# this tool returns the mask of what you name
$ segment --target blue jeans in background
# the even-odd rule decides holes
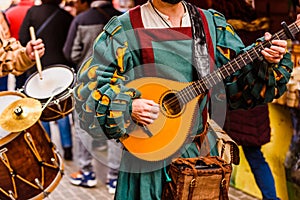
[[[73,147],[72,141],[71,124],[70,126],[69,116],[67,116],[65,117],[60,119],[56,121],[58,125],[58,128],[60,133],[61,145],[64,151],[64,158],[67,160],[72,160],[72,145]],[[50,138],[51,138],[51,134],[50,123],[48,122],[43,122],[42,120],[42,125],[43,125]]]
[[[250,147],[242,146],[245,156],[250,166],[252,172],[255,178],[256,183],[260,190],[262,194],[263,198],[263,200],[277,200],[280,198],[277,198],[276,193],[275,185],[273,176],[269,166],[264,157],[262,152],[261,151],[261,146],[257,146],[257,147],[254,146]]]
[[[0,80],[0,91],[7,91],[8,89],[8,76],[3,76],[5,77],[1,77]]]

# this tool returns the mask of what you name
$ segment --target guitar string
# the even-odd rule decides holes
[[[191,93],[188,91],[185,92],[186,87],[182,90],[184,92],[178,92],[183,94],[181,96],[179,93],[179,97],[173,97],[166,101],[165,104],[171,105],[172,108],[172,104],[178,105],[178,98],[181,99],[185,96]],[[217,70],[211,74],[204,77],[200,80],[188,86],[188,87],[192,86],[192,88],[194,88],[193,85],[195,85],[197,89],[198,87],[196,86],[200,84],[201,83],[210,82],[209,79],[210,79],[209,76],[213,79],[212,75],[213,76]],[[275,34],[274,34],[270,40],[270,41],[266,41],[261,44],[264,48],[263,44],[267,45],[266,44],[276,37],[281,37],[286,36],[285,32],[282,30]],[[241,55],[244,55],[242,54],[237,57],[232,60],[232,61],[236,61],[239,67],[239,69],[241,69],[239,64],[241,61],[245,62],[245,60]],[[255,51],[257,46],[254,47],[254,48],[246,52],[249,54],[249,58],[251,58],[251,54],[253,57],[258,53],[256,52]],[[228,63],[219,68],[222,74],[224,68],[227,73],[227,69]],[[238,71],[235,68],[232,73],[236,72],[234,70]],[[290,25],[290,26],[294,25],[294,23]],[[231,74],[227,74],[228,76]],[[201,91],[204,92],[206,91]]]

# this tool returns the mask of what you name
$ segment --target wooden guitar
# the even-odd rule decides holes
[[[208,90],[224,79],[261,56],[261,52],[264,48],[272,46],[270,41],[264,41],[251,49],[239,55],[235,58],[213,72],[197,81],[184,83],[153,77],[147,77],[134,80],[128,83],[126,86],[138,89],[141,93],[143,98],[152,100],[160,105],[160,111],[158,119],[155,120],[153,124],[146,126],[135,125],[132,131],[126,137],[121,139],[121,141],[128,151],[135,156],[143,160],[150,161],[159,161],[168,158],[178,151],[185,143],[191,132],[194,125],[197,125],[198,111],[198,102]],[[293,38],[295,34],[300,31],[296,21],[288,26],[282,21],[283,29],[272,36],[271,40],[276,39],[281,39],[285,40],[289,38]]]

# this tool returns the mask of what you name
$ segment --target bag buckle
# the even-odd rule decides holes
[[[226,187],[226,179],[224,177],[221,182],[221,186],[222,188]]]
[[[190,183],[190,187],[196,187],[196,180],[197,179],[193,178]]]

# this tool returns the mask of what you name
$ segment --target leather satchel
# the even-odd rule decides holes
[[[220,200],[228,200],[228,193],[231,174],[232,170],[232,166],[225,161],[221,158],[217,156],[206,156],[208,157],[184,158],[178,158],[174,160],[170,165],[168,171],[171,181],[166,183],[165,183],[162,194],[162,199],[165,200]]]
[[[214,137],[216,142],[215,146],[217,151],[217,156],[201,156],[193,158],[177,158],[172,161],[168,169],[168,173],[171,179],[170,182],[165,183],[162,194],[162,199],[165,200],[218,200],[228,200],[228,194],[230,179],[232,171],[232,164],[239,164],[240,159],[239,154],[239,149],[237,143],[231,139],[221,127],[213,120],[209,119],[207,132]]]

